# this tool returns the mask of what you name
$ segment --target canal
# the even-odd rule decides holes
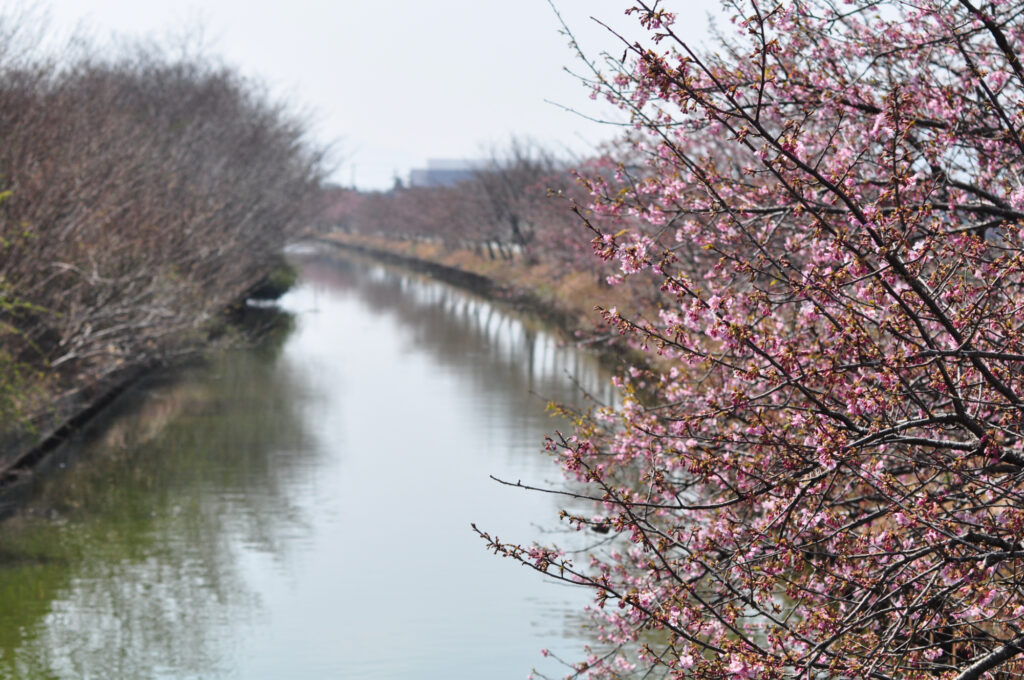
[[[607,376],[594,357],[571,349],[539,323],[447,285],[366,262],[310,252],[299,255],[301,284],[279,302],[288,317],[257,346],[223,352],[207,363],[140,383],[72,443],[40,478],[20,512],[0,526],[0,677],[26,679],[105,678],[522,679],[534,668],[559,678],[566,671],[539,651],[544,648],[576,661],[586,642],[579,613],[589,596],[489,553],[470,527],[471,521],[502,539],[552,541],[571,548],[579,536],[556,534],[560,498],[503,487],[489,477],[559,486],[560,470],[541,450],[544,435],[567,425],[545,410],[548,400],[581,403],[581,390],[608,400]]]

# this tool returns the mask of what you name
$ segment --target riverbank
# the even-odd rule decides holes
[[[445,250],[436,245],[333,232],[313,239],[318,243],[421,273],[530,313],[559,331],[568,342],[597,351],[607,366],[616,367],[627,361],[638,364],[647,358],[628,348],[604,325],[596,307],[616,302],[616,290],[599,282],[596,275],[583,272],[558,272],[551,265],[526,263],[521,260],[492,260],[467,249]],[[58,393],[56,383],[41,381],[34,387],[37,403],[49,405],[40,409],[19,428],[0,434],[0,505],[9,504],[13,488],[25,485],[36,466],[138,380],[162,363],[152,359],[127,363],[100,381],[77,386],[74,390]],[[274,276],[267,274],[201,332],[217,341],[230,333],[231,319],[253,291],[277,284]],[[619,295],[618,304],[625,304],[625,298]]]
[[[647,356],[625,345],[618,334],[605,324],[599,310],[612,307],[627,308],[635,299],[625,291],[609,286],[594,272],[560,270],[549,262],[528,263],[521,259],[491,259],[468,249],[445,249],[441,244],[388,239],[382,237],[339,232],[333,232],[316,238],[317,242],[417,271],[503,302],[536,315],[559,330],[579,346],[595,349],[614,363],[647,363]]]
[[[72,434],[88,423],[114,401],[152,367],[141,365],[124,371],[120,374],[107,379],[104,383],[87,386],[73,393],[54,397],[56,403],[46,412],[35,414],[0,434],[0,516],[0,520],[7,516],[19,503],[21,495],[18,490],[26,487],[31,475],[47,457],[64,444]]]
[[[294,284],[294,271],[279,264],[269,271],[241,297],[209,321],[202,329],[203,344],[197,344],[194,338],[174,356],[161,359],[149,357],[123,362],[118,368],[104,373],[102,379],[81,384],[59,392],[57,376],[40,373],[36,382],[31,387],[34,403],[42,405],[25,414],[21,420],[6,424],[0,432],[0,521],[17,508],[36,474],[51,456],[141,380],[177,365],[184,366],[229,345],[257,340],[279,325],[262,321],[268,312],[264,307],[248,307],[248,299],[269,299],[279,297],[291,284],[282,287],[290,272]],[[279,315],[275,309],[270,315]]]

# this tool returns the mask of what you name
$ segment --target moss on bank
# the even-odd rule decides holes
[[[273,262],[269,271],[248,293],[247,297],[257,300],[264,301],[276,300],[294,286],[298,278],[298,270],[281,255]]]

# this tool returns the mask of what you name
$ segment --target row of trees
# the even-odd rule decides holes
[[[545,259],[574,262],[579,269],[592,266],[588,236],[577,228],[578,222],[567,208],[573,198],[584,200],[586,195],[574,180],[569,164],[545,149],[528,141],[514,139],[503,149],[494,151],[487,162],[480,164],[469,179],[447,186],[398,186],[392,191],[380,193],[338,193],[331,202],[332,225],[346,231],[403,240],[439,242],[449,249],[470,248],[494,260],[523,259],[530,262]]]
[[[44,376],[47,403],[57,389],[72,391],[97,384],[125,367],[194,348],[211,318],[261,280],[287,240],[307,223],[309,203],[318,190],[321,172],[318,154],[305,144],[302,126],[237,74],[199,59],[166,57],[156,48],[140,48],[121,58],[102,59],[86,55],[54,63],[13,57],[0,64],[0,356],[10,368],[2,378],[10,407],[26,406],[25,375]]]
[[[638,345],[660,355],[657,369],[634,369],[622,377],[623,407],[583,414],[580,427],[548,442],[578,485],[571,495],[595,500],[597,512],[567,516],[570,523],[601,538],[582,559],[551,546],[521,546],[486,537],[492,548],[551,576],[593,588],[600,643],[572,672],[590,677],[947,679],[1014,678],[1024,676],[1024,65],[1024,6],[1007,0],[847,0],[729,1],[735,31],[709,55],[685,43],[672,28],[677,17],[657,2],[637,2],[630,11],[651,34],[648,44],[623,44],[627,57],[595,64],[593,88],[629,112],[636,127],[614,172],[585,174],[589,211],[578,210],[600,257],[617,263],[622,276],[657,276],[659,309],[644,318],[605,309],[605,319]]]

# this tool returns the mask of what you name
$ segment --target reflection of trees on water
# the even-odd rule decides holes
[[[382,314],[390,314],[409,330],[409,350],[426,352],[448,370],[468,379],[474,390],[487,394],[535,394],[541,400],[586,406],[583,391],[605,404],[614,398],[607,371],[597,358],[568,345],[539,322],[480,297],[424,277],[372,263],[341,257],[321,257],[304,261],[304,278],[315,286],[352,289],[369,305]],[[507,428],[512,431],[523,429],[523,422],[538,417],[527,403],[510,402],[511,412],[505,409],[506,401],[501,399],[502,412],[496,415],[507,421]]]
[[[306,536],[308,516],[296,488],[308,489],[320,456],[312,417],[309,366],[287,352],[279,355],[270,347],[229,353],[179,380],[142,386],[122,399],[123,409],[83,439],[81,452],[65,472],[43,481],[25,511],[0,528],[0,678],[157,677],[218,677],[232,673],[232,634],[259,615],[259,594],[253,591],[245,572],[253,559],[288,560],[293,538]],[[565,373],[573,374],[603,399],[605,379],[597,361],[560,347],[557,337],[524,318],[441,284],[371,266],[312,260],[304,275],[315,288],[354,291],[360,303],[396,320],[401,341],[459,377],[468,401],[486,403],[493,428],[508,432],[509,451],[539,450],[538,428],[554,429],[540,409],[506,395],[534,392],[544,398],[579,401]],[[541,624],[553,632],[576,627],[554,608]]]
[[[123,398],[121,409],[87,433],[65,472],[43,480],[30,503],[0,532],[0,677],[35,678],[109,677],[148,678],[172,668],[176,677],[215,676],[224,644],[211,636],[226,619],[250,620],[258,603],[257,594],[247,590],[238,571],[238,546],[288,554],[282,536],[301,533],[305,521],[289,490],[296,477],[308,473],[313,447],[306,446],[299,411],[307,399],[300,381],[265,348],[228,353],[182,379],[137,388]]]
[[[445,284],[410,273],[346,256],[309,257],[303,260],[303,279],[323,300],[320,312],[366,307],[392,321],[373,328],[390,328],[407,353],[427,355],[432,376],[455,376],[463,399],[472,405],[471,411],[490,421],[479,432],[500,433],[477,448],[496,454],[514,454],[519,458],[538,457],[522,469],[523,479],[539,481],[538,476],[559,485],[560,468],[541,459],[542,434],[564,426],[543,414],[543,401],[550,399],[581,405],[581,396],[569,375],[599,400],[607,403],[613,396],[608,373],[596,357],[564,345],[558,336],[527,316]],[[549,598],[551,589],[566,587],[537,580],[541,592],[524,597],[535,604],[540,614],[532,620],[539,638],[556,645],[558,641],[588,639],[578,607],[567,608],[560,594]],[[549,517],[537,516],[536,522],[550,522],[546,530],[534,525],[532,531],[558,533],[557,544],[569,550],[608,538],[595,533],[570,531],[556,519],[560,506],[582,513],[591,503],[537,496],[537,507],[551,504]],[[334,297],[359,303],[348,307],[327,302]],[[451,438],[474,436],[464,431],[450,431]],[[532,392],[540,397],[534,400],[517,398]],[[396,392],[403,391],[402,383],[388,386]],[[404,417],[397,411],[390,416],[397,422]],[[415,394],[430,391],[416,385]],[[520,492],[529,501],[528,491]]]
[[[601,404],[614,403],[619,395],[611,385],[609,373],[597,356],[583,352],[564,342],[541,322],[470,293],[429,278],[353,256],[308,256],[303,261],[303,279],[313,286],[354,291],[378,313],[389,314],[409,330],[409,349],[428,352],[437,362],[466,379],[478,394],[499,395],[500,410],[493,415],[508,432],[536,432],[537,411],[526,401],[500,398],[508,394],[536,394],[540,400],[587,407],[588,395]],[[583,493],[586,487],[567,480],[568,490]],[[555,421],[546,421],[540,429],[550,432],[560,425]],[[542,440],[524,442],[528,448],[540,449]],[[562,505],[580,510],[583,505],[566,500]],[[564,527],[558,524],[546,530],[562,535]]]

